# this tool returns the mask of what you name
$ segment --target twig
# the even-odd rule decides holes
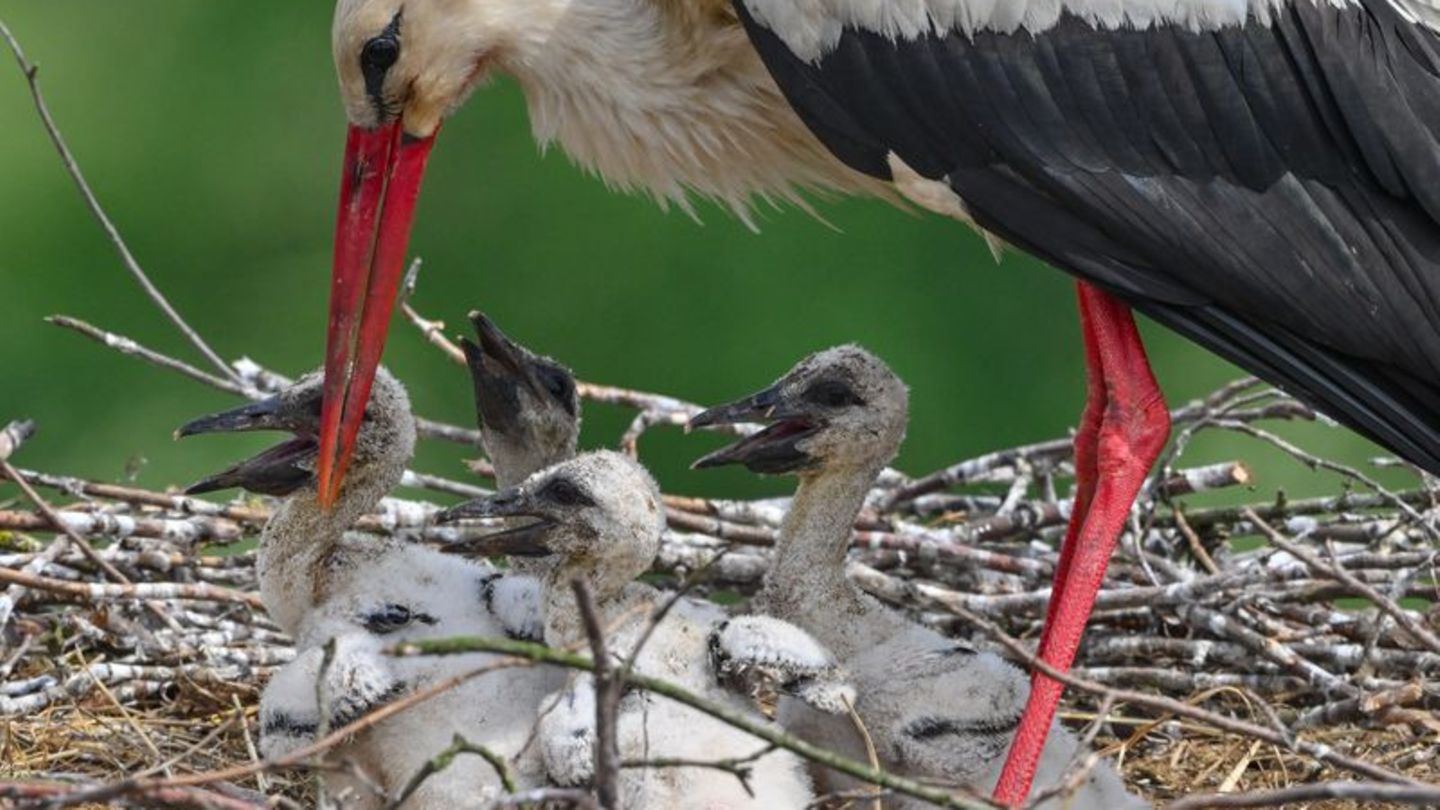
[[[410,303],[418,282],[418,275],[423,263],[421,258],[415,257],[406,272],[401,288],[400,307],[403,314],[421,333],[426,340],[444,353],[451,361],[463,366],[466,362],[465,356],[462,350],[445,336],[446,325],[443,321],[426,319]]]
[[[203,583],[193,584],[171,583],[116,583],[112,584],[76,583],[28,574],[22,571],[0,568],[0,581],[22,585],[26,588],[44,590],[77,598],[87,601],[118,598],[131,599],[184,599],[240,603],[258,609],[264,607],[258,595],[245,593]]]
[[[623,677],[617,677],[607,647],[604,629],[588,585],[584,580],[577,578],[570,582],[592,652],[594,690],[596,694],[596,726],[594,788],[600,806],[606,810],[620,810],[619,793],[619,779],[620,759],[618,743],[618,709],[624,682]]]
[[[97,678],[94,682],[96,687],[117,710],[125,722],[137,735],[145,746],[156,759],[163,759],[160,751],[144,728],[135,719],[133,714],[129,712],[106,685],[102,679]],[[168,763],[161,762],[159,769],[169,776],[173,773]],[[79,658],[83,667],[90,668],[82,653]]]
[[[189,810],[265,810],[267,805],[230,797],[216,792],[190,787],[159,784],[126,792],[150,805]],[[13,782],[0,782],[0,798],[15,800],[17,807],[62,807],[72,803],[67,799],[84,787],[71,784]]]
[[[969,810],[989,810],[996,805],[984,800],[955,794],[895,775],[811,744],[777,729],[774,725],[755,721],[742,712],[707,700],[669,682],[632,672],[624,678],[627,684],[675,700],[776,746],[870,784],[877,784],[942,807]],[[485,652],[522,657],[533,661],[593,672],[596,666],[593,661],[581,655],[532,643],[498,638],[458,637],[401,643],[389,651],[396,655],[438,655]]]
[[[40,496],[16,470],[6,461],[0,459],[0,473],[13,482],[51,524],[65,535],[72,544],[77,548],[111,580],[120,583],[129,584],[128,578],[103,559],[85,539],[69,528],[44,498]]]
[[[240,725],[247,753],[250,758],[251,762],[260,762],[260,757],[253,738],[245,708],[241,703],[238,695],[231,693],[231,699],[236,711],[236,717]],[[267,792],[269,788],[268,779],[264,773],[256,773],[256,786],[263,792]]]
[[[1357,595],[1369,600],[1381,611],[1395,620],[1413,637],[1433,653],[1440,653],[1440,639],[1418,622],[1412,614],[1399,606],[1394,600],[1361,581],[1341,567],[1329,565],[1308,550],[1295,543],[1291,542],[1258,516],[1252,509],[1247,508],[1244,513],[1266,536],[1270,542],[1317,571],[1342,583]]]
[[[1386,803],[1431,807],[1440,806],[1440,786],[1417,784],[1404,784],[1346,781],[1335,781],[1300,785],[1274,790],[1239,793],[1216,793],[1191,795],[1168,804],[1165,810],[1200,810],[1204,808],[1235,808],[1278,807],[1307,802],[1334,800],[1357,802],[1367,805]]]
[[[248,386],[227,366],[230,376],[221,378],[177,359],[152,350],[127,337],[101,329],[83,320],[62,314],[45,317],[45,322],[80,334],[123,354],[139,358],[147,362],[172,371],[215,388],[241,396],[255,398],[262,395],[258,390]]]
[[[405,803],[427,779],[447,769],[460,754],[477,754],[493,767],[500,779],[504,792],[511,795],[517,791],[513,775],[503,756],[484,746],[471,743],[459,734],[455,734],[451,745],[424,763],[396,797],[386,804],[386,810],[395,810]]]
[[[191,378],[215,388],[253,400],[262,399],[274,392],[274,386],[288,385],[290,381],[249,361],[236,366],[248,365],[248,375],[237,372],[235,381],[221,379],[147,347],[127,337],[101,329],[78,319],[56,315],[46,321],[73,330],[106,346],[166,369],[177,371]],[[420,437],[444,440],[472,447],[479,446],[480,435],[477,431],[416,416],[417,433]],[[268,384],[264,387],[253,384],[255,379],[263,379]]]
[[[855,709],[851,700],[848,695],[842,695],[842,699],[851,722],[863,741],[868,761],[871,767],[878,770],[880,766],[877,750],[874,743],[873,738],[863,720]],[[883,810],[883,807],[880,794],[882,789],[877,785],[871,785],[873,810]]]
[[[117,229],[106,214],[87,182],[50,113],[38,83],[38,67],[27,60],[17,40],[6,26],[0,21],[0,34],[6,41],[26,79],[34,104],[42,123],[65,167],[84,199],[87,206],[104,231],[117,252],[123,264],[140,285],[146,294],[171,322],[209,362],[231,380],[238,380],[235,373],[186,322],[149,278],[131,252]]]
[[[6,460],[29,438],[35,434],[36,424],[30,420],[17,420],[9,423],[0,432],[0,461]]]
[[[620,767],[634,769],[657,768],[701,768],[721,771],[735,776],[748,795],[753,799],[755,795],[750,780],[753,770],[753,763],[776,750],[775,745],[766,745],[754,753],[745,756],[718,760],[699,760],[680,758],[655,758],[623,761]]]
[[[1419,785],[1423,784],[1381,766],[1344,755],[1325,745],[1306,741],[1292,735],[1207,711],[1180,701],[1128,690],[1115,689],[1060,671],[1037,657],[997,625],[972,612],[959,608],[965,619],[988,634],[1028,667],[1066,685],[1100,697],[1144,707],[1205,723],[1230,732],[1265,741],[1336,767],[1373,779],[1401,785]]]

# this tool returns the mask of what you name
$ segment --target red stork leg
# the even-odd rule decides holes
[[[1087,369],[1087,401],[1075,439],[1076,497],[1057,565],[1038,658],[1064,672],[1072,664],[1110,558],[1140,488],[1168,438],[1171,421],[1160,390],[1155,381],[1129,307],[1095,287],[1080,282],[1078,293]],[[1032,679],[1032,690],[994,794],[996,802],[1015,807],[1027,798],[1064,687],[1060,683],[1036,671]]]

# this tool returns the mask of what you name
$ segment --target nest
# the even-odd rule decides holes
[[[1115,761],[1132,788],[1159,803],[1207,792],[1234,794],[1343,782],[1364,787],[1402,778],[1435,783],[1440,642],[1436,642],[1434,494],[1418,474],[1413,489],[1388,490],[1362,472],[1310,456],[1269,431],[1271,421],[1316,418],[1304,405],[1245,379],[1175,410],[1176,445],[1148,482],[1104,587],[1074,674],[1086,685],[1070,689],[1065,719]],[[259,605],[251,543],[274,504],[263,499],[220,503],[21,469],[5,464],[25,499],[0,509],[0,575],[11,584],[0,602],[8,651],[0,665],[0,706],[11,799],[65,796],[70,803],[114,799],[210,807],[309,802],[307,768],[262,768],[254,749],[256,703],[265,679],[294,653]],[[886,470],[856,524],[849,574],[863,589],[947,634],[996,649],[1026,666],[1044,611],[1059,538],[1069,513],[1070,442],[1062,437],[966,460],[922,477]],[[652,576],[668,585],[702,574],[700,589],[727,601],[742,600],[760,584],[786,503],[783,499],[730,501],[669,494],[665,498],[669,527]],[[1338,475],[1342,492],[1313,499],[1187,509],[1191,495],[1249,485],[1249,468],[1241,461],[1186,467],[1185,452],[1196,433],[1234,429]],[[683,422],[699,408],[667,396],[582,384],[583,397],[633,408],[637,414],[617,445],[634,453],[646,431]],[[436,503],[388,498],[358,528],[434,545],[462,540],[469,529],[433,526]],[[236,384],[199,372],[190,375],[255,398],[280,389],[288,380],[247,361],[235,365]],[[117,789],[129,779],[226,774],[163,801]],[[61,324],[158,364],[164,355],[81,322],[63,318]],[[453,495],[483,494],[481,485],[410,471],[407,484]],[[474,446],[475,431],[422,420],[424,437]],[[0,450],[18,461],[27,426],[16,423],[0,435]],[[1378,806],[1374,798],[1317,798],[1296,807]],[[408,312],[429,340],[451,352],[438,325]],[[1149,697],[1192,707],[1187,716]]]

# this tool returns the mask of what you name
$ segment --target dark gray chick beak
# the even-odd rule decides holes
[[[464,519],[487,518],[533,518],[531,522],[448,545],[443,548],[444,552],[470,557],[487,557],[499,555],[542,557],[553,553],[543,542],[556,523],[532,504],[531,499],[519,489],[511,488],[487,497],[471,500],[442,511],[435,520],[440,523],[449,523]]]

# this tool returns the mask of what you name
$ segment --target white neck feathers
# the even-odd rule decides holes
[[[515,76],[525,91],[535,136],[542,145],[558,141],[575,161],[620,189],[646,191],[663,206],[672,204],[690,212],[690,192],[720,200],[747,222],[753,200],[790,202],[805,207],[801,190],[877,193],[883,186],[843,166],[810,134],[782,96],[736,20],[713,4],[659,0],[569,0],[562,15],[550,15],[545,35],[500,57],[499,67]]]

